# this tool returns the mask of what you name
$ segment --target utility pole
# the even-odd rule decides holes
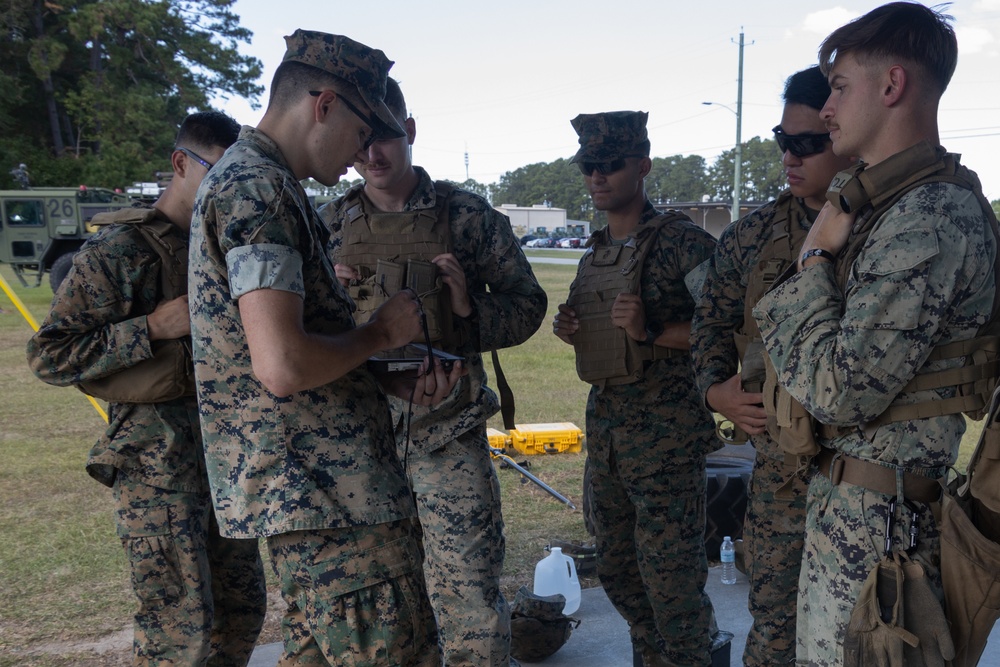
[[[742,25],[739,37],[739,58],[738,81],[738,92],[736,112],[736,140],[734,164],[733,204],[731,214],[731,220],[735,222],[740,217],[741,185],[742,152],[741,139],[742,102],[743,80],[744,34]]]

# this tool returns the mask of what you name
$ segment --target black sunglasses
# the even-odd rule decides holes
[[[186,155],[206,168],[206,170],[211,170],[214,165],[205,160],[201,157],[189,149],[183,147],[179,147],[175,149],[180,151]]]
[[[585,176],[591,176],[595,170],[601,175],[607,175],[612,174],[624,168],[626,161],[623,157],[607,162],[579,162],[577,164],[581,172]]]
[[[823,152],[830,137],[830,133],[820,133],[786,134],[780,125],[773,127],[774,138],[781,152],[789,151],[793,156],[800,158]]]
[[[362,146],[362,150],[367,151],[370,147],[377,139],[372,120],[364,114],[342,94],[336,93],[338,97],[346,106],[352,112],[368,126],[372,130]],[[320,96],[323,91],[310,90],[309,94],[314,97]]]

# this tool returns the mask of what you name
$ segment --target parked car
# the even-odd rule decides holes
[[[558,244],[557,242],[558,247],[563,248],[569,248],[573,247],[571,243],[572,241],[577,240],[572,238],[567,237],[565,238],[559,239]]]
[[[555,246],[555,240],[548,238],[538,238],[528,242],[526,247],[535,248],[550,248]]]
[[[528,245],[531,241],[535,240],[539,237],[531,234],[527,234],[520,238],[520,246],[524,246]]]

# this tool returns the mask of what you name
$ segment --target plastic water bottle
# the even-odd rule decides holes
[[[736,578],[735,557],[735,546],[731,540],[731,536],[725,536],[720,551],[722,566],[721,583],[726,584],[735,584],[737,580]]]
[[[572,558],[563,554],[561,547],[552,547],[549,555],[538,562],[535,567],[533,591],[536,595],[545,596],[561,594],[567,599],[562,613],[568,615],[579,609],[581,597],[581,589],[574,562]]]

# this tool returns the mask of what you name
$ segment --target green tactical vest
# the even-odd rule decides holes
[[[196,395],[190,336],[179,339],[151,341],[154,357],[109,376],[80,383],[77,387],[85,393],[112,403],[157,403]],[[157,302],[171,300],[187,294],[188,245],[185,238],[178,234],[178,228],[161,217],[156,208],[126,208],[96,215],[95,222],[134,225],[149,246],[159,257],[160,294]]]
[[[436,256],[451,251],[451,236],[448,212],[453,186],[437,180],[434,184],[437,199],[434,209],[398,212],[381,212],[376,210],[361,188],[353,192],[345,202],[346,214],[341,244],[333,261],[356,268],[362,279],[351,282],[347,289],[356,306],[354,318],[358,325],[366,323],[377,308],[403,288],[412,288],[420,298],[431,341],[447,351],[454,353],[463,342],[462,336],[455,326],[448,287],[439,276],[437,266],[430,261]],[[422,335],[413,342],[423,342]]]
[[[578,376],[584,381],[598,386],[628,384],[642,378],[646,361],[680,355],[680,351],[658,346],[643,346],[629,337],[623,329],[611,324],[611,308],[619,293],[639,294],[642,269],[645,260],[663,226],[674,220],[687,218],[677,211],[668,211],[642,226],[624,244],[612,245],[607,228],[595,231],[587,241],[586,250],[567,300],[567,305],[574,310],[579,320],[579,328],[573,336]]]

